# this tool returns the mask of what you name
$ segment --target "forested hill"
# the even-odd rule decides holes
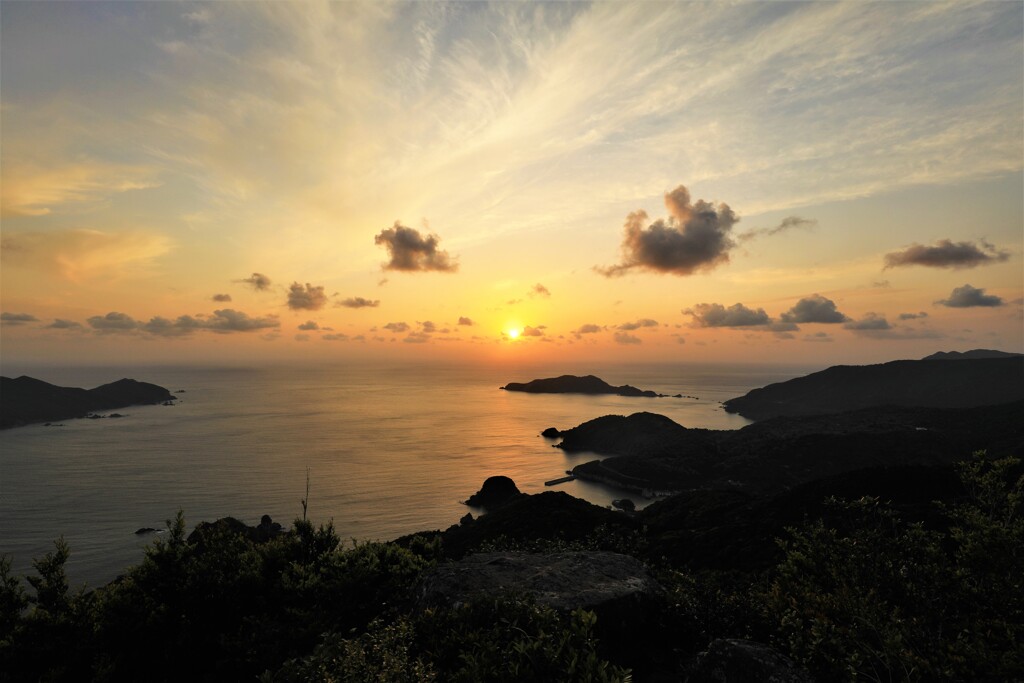
[[[725,410],[756,420],[779,416],[796,416],[837,413],[879,406],[892,406],[955,409],[1001,404],[1024,399],[1024,356],[1018,355],[1001,358],[961,358],[953,362],[944,359],[900,360],[877,365],[857,366],[835,366],[820,372],[753,390],[744,396],[728,400],[724,404]]]

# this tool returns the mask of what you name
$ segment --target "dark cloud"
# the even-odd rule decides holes
[[[709,270],[729,260],[729,252],[735,245],[728,233],[739,219],[725,202],[717,205],[701,200],[691,205],[688,189],[681,185],[665,196],[665,204],[670,216],[666,219],[659,219],[647,226],[648,215],[643,211],[636,211],[627,216],[621,248],[624,257],[620,264],[604,268],[596,267],[597,272],[609,277],[622,275],[634,269],[681,275],[688,275],[703,270]]]
[[[0,314],[0,323],[13,326],[20,325],[30,322],[38,322],[38,319],[33,315],[25,313],[12,313],[4,312]]]
[[[87,319],[87,323],[93,328],[100,331],[125,331],[137,329],[141,324],[126,314],[118,312],[110,312],[104,316],[92,316]]]
[[[1005,305],[1005,301],[1000,297],[993,295],[986,295],[984,288],[975,288],[968,284],[953,289],[949,298],[935,302],[944,306],[956,308],[979,307],[996,307]]]
[[[408,331],[410,328],[408,324],[404,322],[390,322],[383,326],[383,328],[392,332],[398,334]]]
[[[533,296],[550,297],[551,294],[547,287],[540,283],[536,283],[533,287],[529,293],[529,296]]]
[[[361,297],[350,297],[336,303],[336,306],[343,307],[354,308],[377,307],[379,306],[380,302],[379,300],[371,300]]]
[[[693,317],[692,324],[697,327],[741,327],[769,325],[772,321],[766,312],[760,308],[754,310],[738,303],[727,308],[720,304],[714,303],[699,303],[691,309],[686,309],[682,312]]]
[[[231,302],[232,298],[230,294],[220,293],[212,295],[211,300],[217,302]]]
[[[310,320],[298,326],[299,330],[309,331],[321,329],[319,325],[316,321]]]
[[[521,334],[523,336],[535,337],[539,337],[544,335],[544,329],[546,329],[546,326],[542,325],[535,327],[527,326],[522,329]]]
[[[887,253],[884,258],[884,269],[896,267],[918,265],[939,268],[964,269],[1009,260],[1009,251],[1001,250],[984,240],[979,240],[978,244],[966,241],[955,243],[948,239],[942,239],[932,246],[913,244],[902,251]]]
[[[633,331],[641,328],[652,327],[657,327],[659,323],[657,321],[650,319],[641,319],[636,321],[622,324],[617,327],[618,330],[629,331]]]
[[[641,344],[642,340],[638,337],[625,332],[616,332],[614,335],[614,341],[619,344],[628,345],[637,344]]]
[[[801,299],[787,312],[780,315],[780,321],[791,323],[838,323],[847,322],[849,318],[837,310],[834,302],[818,294],[814,294]]]
[[[83,327],[80,323],[64,319],[56,318],[55,321],[46,327],[50,329],[79,329]]]
[[[349,336],[342,333],[335,333],[333,334],[324,334],[321,338],[328,341],[349,341]]]
[[[902,321],[916,319],[924,318],[928,317],[928,313],[923,311],[916,313],[902,313],[898,315],[898,319]]]
[[[403,342],[408,343],[426,343],[430,341],[431,337],[429,333],[416,331],[418,332],[412,332],[403,339]]]
[[[761,236],[772,236],[795,228],[811,230],[817,226],[818,222],[814,219],[808,219],[795,215],[784,218],[778,225],[773,227],[756,229],[737,235],[737,239],[742,243]]]
[[[319,310],[327,303],[327,297],[322,286],[313,286],[307,282],[304,288],[299,282],[294,282],[289,289],[287,304],[290,309],[295,310]]]
[[[893,328],[884,316],[873,312],[868,312],[864,317],[859,320],[851,320],[844,324],[844,328],[857,332],[875,332],[889,330]]]
[[[594,324],[584,324],[579,327],[574,333],[578,335],[597,333],[603,331],[604,327]]]
[[[269,289],[271,285],[271,279],[267,276],[263,274],[254,272],[250,277],[241,279],[236,281],[237,282],[248,284],[258,291],[261,291]]]
[[[458,263],[453,261],[446,251],[438,249],[439,237],[433,233],[423,237],[418,230],[401,225],[397,220],[392,227],[384,230],[374,238],[376,245],[384,245],[388,252],[391,261],[383,265],[384,270],[454,272],[458,270]]]
[[[138,329],[152,335],[166,337],[176,337],[185,336],[190,334],[202,326],[203,321],[193,317],[185,315],[173,320],[159,316],[152,317],[147,323],[140,323]]]
[[[418,324],[420,324],[423,332],[429,334],[436,332],[436,325],[431,321],[424,321]]]
[[[257,317],[252,317],[243,312],[230,309],[214,310],[212,317],[203,319],[202,328],[218,332],[244,332],[272,328],[276,328],[280,326],[277,316]]]
[[[473,321],[468,317],[460,316],[458,321],[458,325],[467,326],[473,326]]]

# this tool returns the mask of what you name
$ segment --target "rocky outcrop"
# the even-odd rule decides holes
[[[176,398],[166,389],[156,385],[129,379],[123,379],[88,390],[80,388],[62,387],[26,376],[15,378],[0,377],[0,428],[9,428],[33,423],[85,417],[97,412],[137,405],[146,405],[172,402]]]
[[[652,391],[645,391],[629,385],[613,386],[593,375],[582,376],[564,375],[558,377],[533,380],[527,383],[510,383],[500,388],[504,390],[531,393],[575,393],[597,395],[605,395],[609,394],[630,397],[645,397],[652,398],[664,396]]]
[[[269,515],[263,515],[260,524],[256,526],[250,526],[234,517],[225,517],[212,522],[200,522],[188,536],[187,541],[192,544],[202,547],[211,535],[229,533],[240,535],[255,543],[263,543],[285,532],[281,524],[274,522]]]
[[[488,508],[492,509],[503,505],[522,494],[512,479],[506,476],[499,475],[486,478],[480,490],[464,502],[467,506]]]
[[[1006,357],[971,357],[952,362],[945,360],[901,360],[878,365],[856,366],[835,366],[813,374],[753,390],[749,394],[723,402],[725,410],[756,420],[782,416],[822,415],[884,406],[959,409],[1001,404],[1024,399],[1024,355]]]
[[[423,577],[418,598],[420,607],[458,606],[479,597],[491,597],[503,591],[530,595],[539,603],[567,612],[581,607],[599,612],[640,610],[662,594],[662,588],[639,560],[627,555],[598,551],[581,551],[538,554],[515,552],[499,552],[475,554],[455,563],[440,565],[428,571]],[[640,619],[642,615],[637,613],[627,618]]]
[[[766,645],[754,641],[739,639],[719,639],[711,642],[706,651],[701,653],[691,674],[687,679],[687,683],[726,683],[741,682],[776,683],[813,683],[813,678],[790,659]]]

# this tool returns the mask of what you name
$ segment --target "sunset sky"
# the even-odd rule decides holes
[[[335,3],[5,2],[0,6],[0,102],[2,106],[2,353],[4,363],[235,362],[342,359],[779,361],[830,364],[920,357],[939,350],[989,348],[1024,352],[1024,2],[886,3]]]

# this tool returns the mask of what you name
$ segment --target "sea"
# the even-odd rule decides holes
[[[10,556],[15,575],[33,574],[32,562],[53,549],[54,540],[62,536],[72,551],[66,568],[72,586],[100,587],[143,558],[143,548],[159,536],[180,509],[189,527],[230,515],[255,525],[265,513],[286,527],[301,514],[308,480],[308,517],[316,523],[331,522],[343,540],[389,540],[413,532],[448,528],[468,512],[481,513],[462,504],[491,475],[509,475],[524,493],[558,490],[606,507],[616,498],[631,498],[639,508],[651,502],[634,493],[578,480],[547,487],[544,482],[561,477],[575,465],[601,457],[593,453],[565,453],[539,434],[547,427],[566,429],[604,415],[654,411],[692,428],[737,429],[749,422],[722,409],[721,402],[755,388],[822,369],[808,366],[743,364],[578,364],[501,366],[379,363],[236,367],[18,367],[5,362],[4,376],[28,375],[62,386],[93,387],[125,377],[165,386],[179,398],[173,406],[138,406],[118,410],[122,419],[66,420],[59,426],[32,425],[0,431],[0,555]],[[500,391],[504,384],[563,374],[594,374],[614,385],[626,384],[684,398],[635,398],[565,394],[547,395]],[[160,531],[136,535],[145,526]]]

